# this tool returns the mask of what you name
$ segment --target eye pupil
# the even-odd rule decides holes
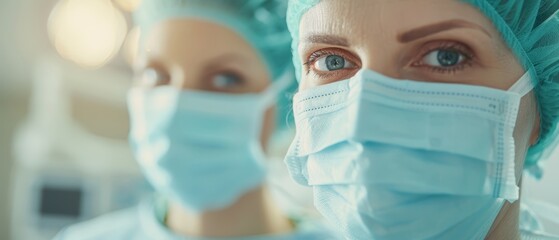
[[[460,53],[456,51],[444,50],[440,50],[437,55],[437,59],[440,65],[444,67],[454,66],[455,65],[459,63],[460,59]]]
[[[331,55],[327,57],[326,56],[325,62],[326,60],[326,66],[329,71],[339,70],[344,68],[345,64],[345,60],[343,57],[336,55]]]

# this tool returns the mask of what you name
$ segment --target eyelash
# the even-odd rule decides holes
[[[246,79],[244,75],[235,70],[228,69],[228,70],[213,71],[213,72],[207,75],[210,77],[215,77],[218,75],[225,75],[232,76],[235,78],[236,78],[238,86],[235,87],[237,87],[241,86],[245,84]]]
[[[321,58],[330,55],[337,55],[342,57],[347,60],[353,62],[357,66],[356,69],[360,68],[359,64],[357,64],[353,57],[347,54],[340,50],[333,48],[328,48],[326,49],[319,50],[312,53],[307,57],[307,61],[303,65],[307,73],[310,74],[313,69],[313,65]],[[341,71],[318,71],[316,70],[312,72],[317,76],[326,78],[329,77],[336,77],[342,75],[346,75]]]
[[[411,66],[416,67],[426,67],[432,72],[440,74],[455,74],[456,72],[464,70],[467,67],[471,67],[473,63],[474,55],[471,49],[465,45],[457,42],[452,41],[443,42],[431,43],[431,46],[427,46],[422,52],[419,59],[411,64]],[[464,60],[460,64],[456,66],[444,68],[425,65],[422,62],[425,57],[429,54],[435,51],[442,51],[440,50],[455,51],[464,56]]]
[[[413,62],[410,66],[417,67],[427,68],[432,72],[439,74],[455,74],[455,73],[473,65],[472,61],[474,57],[473,51],[466,45],[453,41],[445,41],[447,42],[427,43],[427,45],[421,52],[419,59]],[[429,54],[435,51],[440,51],[445,50],[455,51],[464,56],[464,60],[459,65],[445,68],[426,65],[422,63],[423,59]],[[307,60],[303,65],[307,73],[310,74],[316,61],[321,58],[330,55],[338,55],[343,57],[346,59],[355,63],[356,61],[351,60],[352,57],[340,50],[332,48],[319,50],[312,53],[308,56]],[[344,74],[341,71],[336,71],[322,72],[316,70],[312,72],[320,77],[333,77]]]

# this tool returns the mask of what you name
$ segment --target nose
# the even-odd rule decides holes
[[[371,44],[371,50],[366,51],[366,56],[363,62],[363,68],[369,69],[388,77],[396,79],[402,79],[404,75],[402,72],[402,67],[398,60],[397,51],[392,50],[388,48],[383,44],[375,43],[377,44]]]

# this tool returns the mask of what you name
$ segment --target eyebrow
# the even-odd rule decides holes
[[[232,63],[237,64],[241,64],[240,66],[244,66],[242,64],[246,64],[249,60],[245,57],[235,53],[227,53],[213,58],[206,62],[203,68],[205,73],[214,73],[214,72],[223,70],[223,65]]]
[[[435,34],[441,32],[459,28],[469,28],[478,30],[484,33],[491,38],[492,38],[491,34],[486,30],[482,27],[476,24],[462,20],[456,19],[455,20],[451,20],[434,24],[421,27],[417,28],[401,34],[397,36],[398,41],[402,43],[406,43]]]
[[[230,62],[241,63],[243,63],[247,61],[247,58],[239,54],[233,53],[228,53],[215,57],[208,61],[208,65],[218,65]]]
[[[309,35],[305,40],[305,42],[313,44],[321,43],[322,44],[334,45],[346,47],[349,47],[349,41],[345,38],[337,36],[332,35],[328,35],[312,34],[314,35]]]

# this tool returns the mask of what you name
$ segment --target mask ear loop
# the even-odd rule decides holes
[[[510,92],[514,92],[520,94],[521,98],[527,94],[535,88],[535,84],[531,76],[530,71],[528,71],[511,87],[510,87],[508,91]]]
[[[536,83],[533,80],[531,76],[530,71],[528,71],[511,87],[510,87],[508,91],[517,93],[522,97],[523,97],[535,88]],[[543,170],[540,164],[542,163],[538,162],[535,165],[523,170],[527,171],[530,174],[538,179],[541,178]]]

